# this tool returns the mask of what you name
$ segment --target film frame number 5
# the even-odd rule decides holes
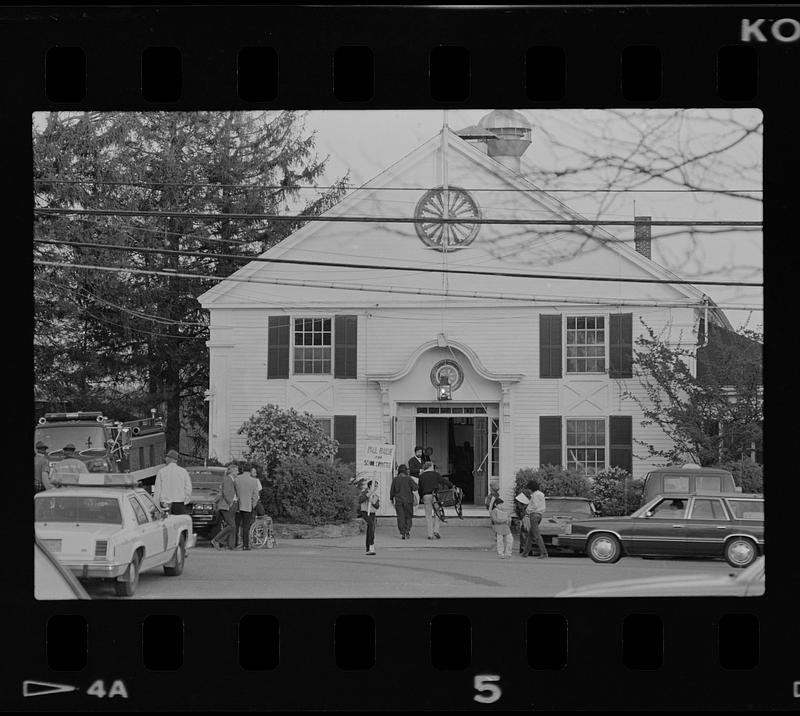
[[[497,702],[502,697],[502,691],[498,683],[501,677],[499,675],[483,674],[477,674],[474,678],[474,689],[478,692],[473,697],[474,701],[484,704],[489,704]]]

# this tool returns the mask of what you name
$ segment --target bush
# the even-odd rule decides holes
[[[285,410],[275,405],[269,404],[260,409],[244,423],[238,432],[246,435],[247,450],[244,456],[247,460],[257,463],[261,468],[260,476],[269,479],[281,463],[292,458],[307,456],[330,458],[334,456],[338,449],[338,442],[330,437],[314,416],[309,413],[300,413],[293,409]]]
[[[733,475],[736,485],[741,487],[744,493],[756,493],[763,494],[763,466],[748,460],[743,461],[732,461],[713,466],[730,471]]]
[[[519,493],[529,480],[533,479],[537,480],[543,493],[547,496],[570,496],[589,497],[590,491],[590,483],[585,475],[570,470],[566,470],[560,466],[546,465],[537,469],[525,468],[517,471],[515,479],[515,495]]]
[[[643,493],[643,480],[633,480],[628,472],[620,468],[614,467],[602,471],[594,476],[591,485],[590,497],[602,516],[614,516],[629,515],[641,506]]]
[[[261,495],[266,504],[273,507],[276,517],[304,524],[316,525],[345,522],[355,518],[358,489],[353,483],[354,473],[353,466],[339,462],[332,464],[326,460],[315,457],[302,457],[283,461],[275,470],[271,480],[267,480]]]

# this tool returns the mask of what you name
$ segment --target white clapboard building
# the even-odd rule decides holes
[[[446,128],[325,213],[332,221],[312,221],[261,256],[267,260],[323,262],[328,265],[253,261],[199,297],[210,314],[209,453],[222,461],[241,456],[246,444],[238,428],[267,402],[313,413],[340,443],[339,456],[346,461],[359,461],[367,443],[394,443],[397,462],[406,462],[417,443],[429,449],[439,470],[453,476],[471,502],[482,503],[491,478],[499,478],[502,493],[509,496],[517,469],[555,463],[591,473],[616,464],[641,477],[651,466],[635,439],[662,446],[667,439],[656,427],[641,427],[641,410],[625,392],[641,390],[632,367],[633,344],[645,324],[686,344],[694,344],[703,319],[731,328],[720,310],[704,308],[706,296],[651,260],[647,217],[638,220],[635,242],[619,240],[600,226],[540,223],[550,221],[576,222],[586,218],[521,176],[520,160],[531,141],[531,126],[522,113],[494,110],[476,126],[457,132]],[[641,282],[587,280],[591,277],[646,280]]]

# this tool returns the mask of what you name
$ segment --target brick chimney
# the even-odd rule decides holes
[[[634,228],[635,248],[637,252],[651,260],[651,216],[634,216]]]

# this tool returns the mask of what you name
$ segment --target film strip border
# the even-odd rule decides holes
[[[486,601],[353,602],[303,601],[274,606],[270,603],[92,603],[89,608],[33,602],[30,580],[21,580],[16,610],[8,612],[10,644],[25,655],[7,668],[2,701],[43,709],[218,708],[447,708],[609,708],[623,704],[667,708],[715,705],[720,708],[795,707],[800,703],[800,670],[791,646],[797,631],[790,561],[771,573],[766,598],[755,600],[678,600],[554,602]],[[798,8],[750,6],[713,8],[544,8],[485,13],[456,9],[381,9],[193,8],[86,8],[27,10],[31,23],[12,26],[14,37],[0,51],[8,67],[23,67],[5,78],[9,110],[23,109],[27,135],[32,109],[294,108],[579,107],[610,106],[762,106],[768,109],[765,157],[776,157],[776,145],[797,131]],[[73,690],[74,704],[27,698],[49,691],[39,683]],[[789,189],[772,173],[772,197],[787,196]],[[778,442],[780,427],[773,422],[766,452]],[[788,557],[788,550],[773,540],[772,558]],[[775,231],[774,208],[767,207],[764,223]],[[771,538],[788,531],[778,521],[771,523]],[[787,144],[779,151],[788,163],[797,151]],[[787,267],[772,266],[772,285]],[[26,207],[30,188],[21,181],[22,202]],[[768,114],[789,105],[791,112]]]
[[[220,603],[93,603],[93,610],[44,603],[39,611],[52,615],[29,633],[40,667],[26,677],[29,694],[47,696],[55,684],[74,687],[73,700],[53,699],[53,707],[131,708],[143,703],[167,709],[240,707],[308,710],[354,708],[434,708],[495,709],[612,708],[624,704],[642,707],[686,708],[712,704],[723,709],[753,708],[770,703],[778,686],[783,692],[777,700],[790,706],[800,682],[786,683],[781,654],[764,649],[763,636],[776,630],[778,617],[760,616],[739,600],[638,600],[635,606],[616,600],[551,602],[537,609],[526,600],[473,600],[424,602],[420,600],[352,602],[344,607],[332,600],[236,606]],[[35,700],[36,708],[50,708],[47,698]]]
[[[274,104],[283,108],[354,107],[389,108],[452,105],[495,106],[500,96],[508,106],[624,106],[630,103],[664,103],[676,106],[711,106],[761,102],[793,88],[785,72],[787,59],[800,41],[800,16],[790,10],[729,5],[691,14],[684,8],[515,8],[504,11],[457,8],[238,8],[228,16],[219,8],[195,8],[189,13],[176,8],[87,9],[80,13],[65,12],[58,27],[44,22],[27,55],[41,64],[43,81],[38,90],[42,101],[70,107],[125,107],[136,103],[157,108],[223,103],[225,107]],[[101,24],[105,31],[86,37],[85,27]],[[236,41],[231,43],[225,29],[236,22]]]
[[[567,54],[562,46],[532,46],[507,69],[513,72],[514,65],[523,82],[527,99],[533,102],[559,102],[565,98],[567,91]],[[332,69],[330,91],[336,100],[343,103],[370,103],[376,96],[376,52],[369,46],[343,46],[336,49],[330,58]],[[239,100],[249,103],[273,103],[281,100],[280,56],[277,49],[269,46],[242,47],[237,53],[235,69],[236,94]],[[621,99],[630,102],[661,100],[665,73],[663,53],[658,46],[627,46],[621,51],[618,72]],[[172,46],[150,46],[141,51],[140,82],[142,99],[151,103],[171,103],[179,101],[183,94],[185,58],[179,47]],[[428,74],[430,99],[439,102],[457,103],[470,99],[472,54],[465,46],[438,46],[428,52]],[[744,102],[757,100],[758,94],[758,56],[755,46],[729,45],[719,49],[716,56],[716,83],[712,90],[722,102]],[[86,53],[81,47],[52,47],[47,51],[45,64],[46,96],[50,102],[62,104],[81,103],[87,96],[87,82],[91,82]]]

